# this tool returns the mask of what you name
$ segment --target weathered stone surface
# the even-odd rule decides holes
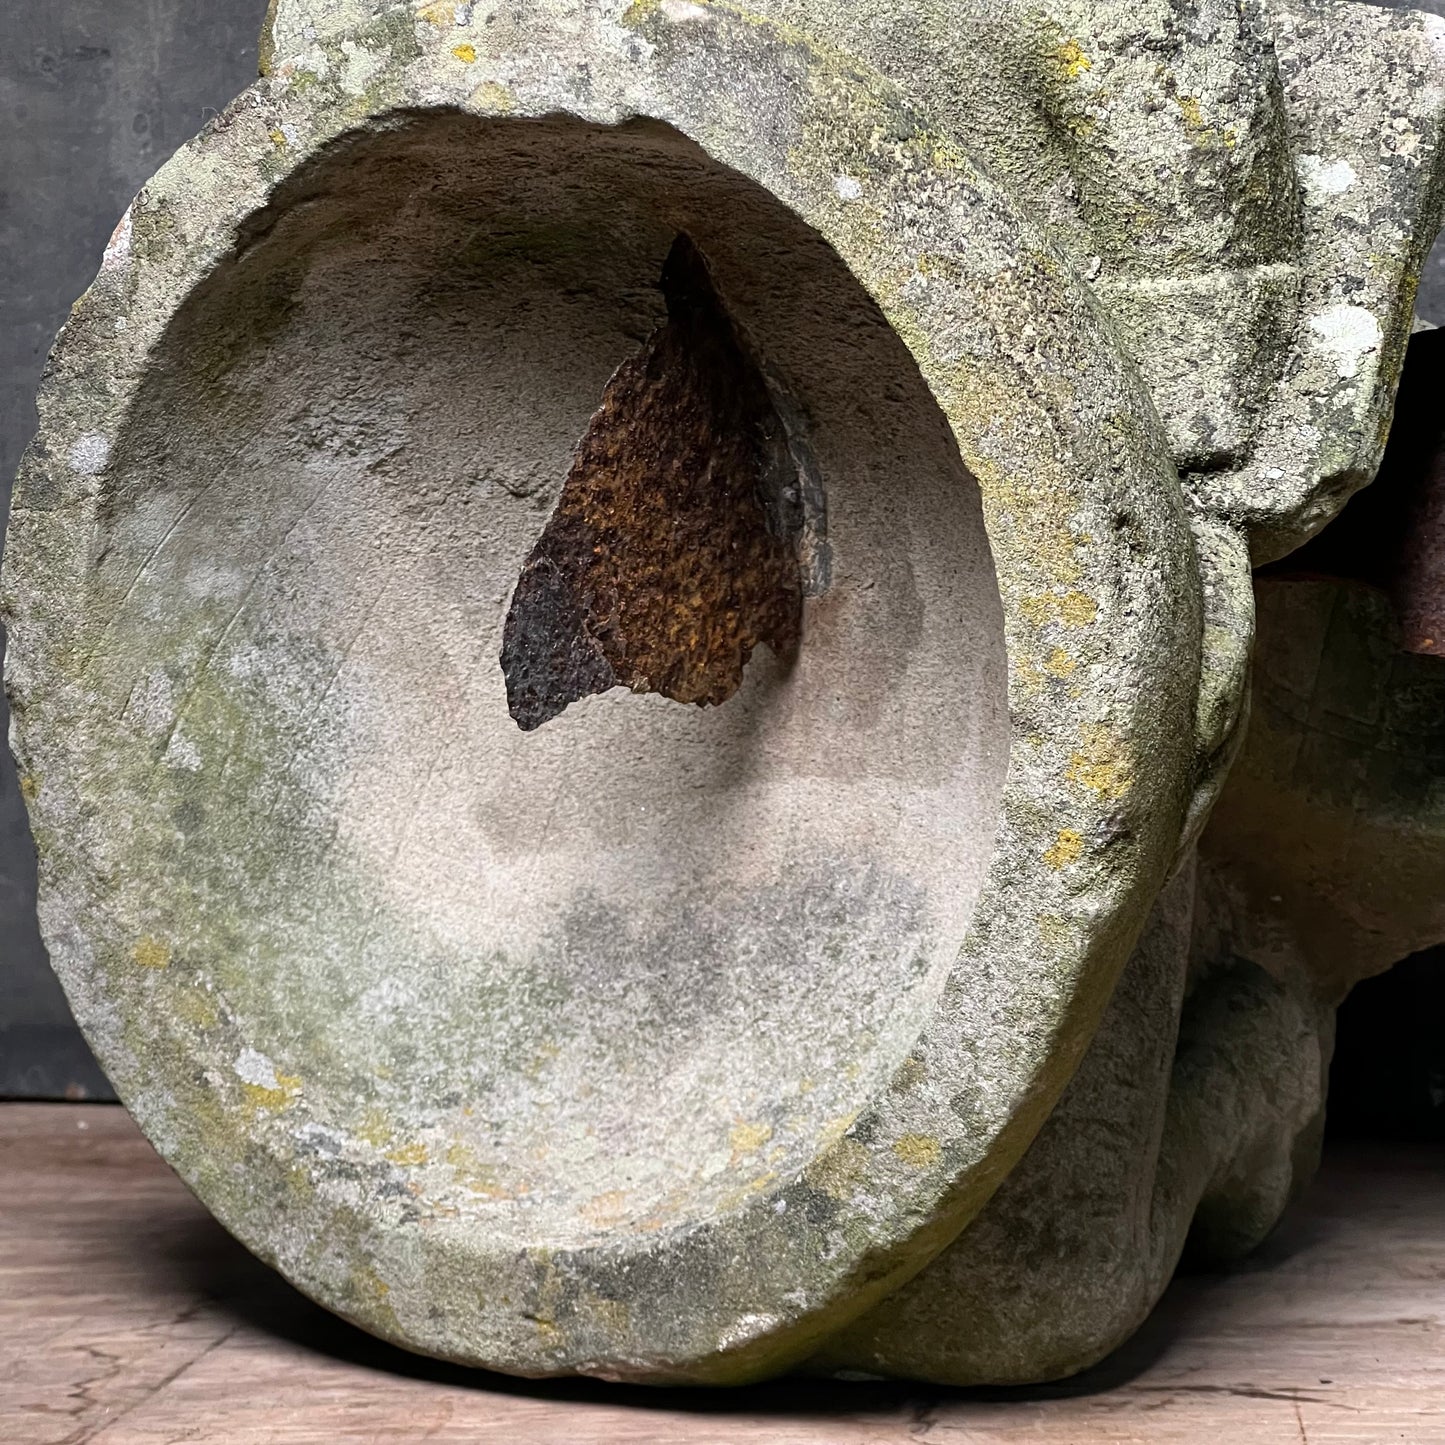
[[[975,1222],[926,1270],[829,1345],[814,1366],[917,1376],[959,1384],[1021,1382],[1069,1374],[1094,1362],[1133,1330],[1153,1305],[1187,1244],[1197,1262],[1237,1258],[1260,1242],[1316,1168],[1335,1009],[1353,984],[1445,939],[1445,663],[1411,652],[1388,598],[1439,437],[1440,349],[1432,332],[1414,341],[1380,488],[1358,496],[1338,525],[1260,582],[1253,717],[1237,764],[1204,836],[1198,886],[1187,869],[1165,891],[1078,1074],[1033,1145]]]
[[[79,1017],[127,1104],[178,1171],[235,1234],[331,1309],[410,1347],[511,1372],[690,1382],[747,1380],[804,1361],[980,1380],[1064,1372],[1099,1354],[1149,1308],[1197,1206],[1219,1248],[1256,1238],[1278,1210],[1319,1107],[1315,1001],[1208,948],[1186,1007],[1187,880],[1162,902],[1124,994],[1113,989],[1170,868],[1187,856],[1239,741],[1251,631],[1248,556],[1306,534],[1370,469],[1398,355],[1328,335],[1325,373],[1298,348],[1360,236],[1344,221],[1317,234],[1293,202],[1301,140],[1341,121],[1354,156],[1389,112],[1413,133],[1360,183],[1399,231],[1347,300],[1392,337],[1438,189],[1439,30],[1322,10],[1076,6],[926,5],[908,24],[870,4],[754,12],[681,0],[503,6],[279,0],[260,82],[157,175],[127,216],[57,351],[13,518],[4,585],[16,730],[41,856],[44,930]],[[575,641],[620,613],[597,579],[684,578],[658,520],[633,505],[667,458],[619,451],[598,398],[646,405],[638,377],[677,340],[658,279],[681,234],[697,247],[738,344],[731,416],[696,376],[690,393],[728,436],[727,586],[664,598],[669,622],[801,603],[797,656],[778,618],[721,629],[767,643],[715,693],[599,646],[612,678],[714,708],[568,686],[513,722],[501,658],[539,558],[571,570]],[[598,567],[590,482],[643,480],[628,505],[665,567]],[[1065,1267],[1040,1243],[1019,1278],[1000,1237],[1074,1238],[1095,1220],[1109,1241]],[[754,505],[789,467],[801,517],[745,524]],[[1096,1171],[1094,1199],[1074,1217],[1052,1183]],[[1126,1238],[1141,1248],[1124,1289],[1104,1285]],[[678,527],[719,502],[691,475]],[[1343,91],[1330,24],[1363,56]],[[1112,1009],[1066,1104],[1019,1164]],[[1112,1119],[1128,1144],[1097,1170]],[[1227,386],[1204,354],[1221,334]]]
[[[1162,1293],[1187,1243],[1204,1258],[1234,1258],[1259,1244],[1316,1167],[1332,1011],[1297,977],[1283,981],[1218,947],[1221,938],[1204,915],[1195,923],[1195,869],[1190,865],[1166,887],[1076,1076],[1031,1147],[973,1224],[926,1270],[830,1343],[814,1367],[908,1376],[956,1384],[1019,1384],[1064,1377],[1097,1362],[1138,1328]]]

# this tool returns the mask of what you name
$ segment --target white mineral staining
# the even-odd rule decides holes
[[[166,758],[171,765],[193,772],[201,771],[203,760],[195,743],[187,736],[178,730],[173,736],[167,749]]]
[[[1382,341],[1382,332],[1379,321],[1371,311],[1362,307],[1341,303],[1311,317],[1310,326],[1319,339],[1315,344],[1335,360],[1341,379],[1353,379],[1358,375],[1363,358],[1378,351]]]
[[[664,16],[673,23],[702,20],[707,18],[707,11],[703,6],[687,0],[663,0],[661,8]]]
[[[862,185],[856,178],[846,175],[840,175],[835,178],[834,187],[837,194],[843,201],[855,201],[861,198],[862,192]]]
[[[1299,158],[1297,165],[1298,174],[1305,199],[1310,205],[1321,206],[1333,197],[1341,195],[1352,187],[1358,180],[1358,174],[1350,163],[1343,159],[1328,161],[1317,155],[1304,155]]]
[[[108,271],[124,266],[130,257],[133,235],[133,212],[128,209],[114,231],[103,254],[102,271]]]
[[[278,1091],[281,1086],[277,1077],[273,1063],[262,1053],[249,1047],[242,1050],[236,1060],[234,1068],[237,1075],[243,1082],[268,1091]]]
[[[104,470],[110,455],[110,440],[100,433],[87,433],[79,438],[69,450],[69,463],[73,470],[82,476],[94,476]]]
[[[347,39],[340,44],[344,57],[340,82],[342,90],[351,96],[362,97],[371,82],[383,67],[388,57]]]
[[[355,1143],[350,1137],[340,1131],[314,1121],[306,1121],[296,1131],[296,1138],[305,1151],[338,1157],[352,1150]]]
[[[1396,116],[1390,120],[1381,138],[1381,155],[1400,157],[1413,165],[1420,165],[1418,153],[1421,143],[1421,135],[1406,116]]]

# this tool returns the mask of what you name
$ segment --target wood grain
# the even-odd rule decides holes
[[[535,1445],[904,1445],[1277,1445],[1445,1445],[1445,1160],[1440,1151],[1336,1152],[1315,1190],[1262,1252],[1234,1274],[1179,1280],[1143,1334],[1086,1379],[1033,1392],[984,1393],[802,1380],[736,1393],[621,1390],[584,1383],[527,1384],[440,1365],[386,1347],[318,1310],[233,1243],[171,1175],[120,1110],[101,1106],[0,1105],[0,1441],[7,1445],[349,1445],[384,1441],[519,1442]]]

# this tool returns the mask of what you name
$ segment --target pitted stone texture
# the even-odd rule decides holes
[[[1384,595],[1359,583],[1283,576],[1261,581],[1255,705],[1239,760],[1203,840],[1197,886],[1188,868],[1166,889],[1077,1076],[1029,1151],[974,1223],[930,1267],[830,1344],[813,1368],[873,1371],[959,1384],[1021,1383],[1071,1374],[1097,1361],[1137,1327],[1162,1292],[1185,1246],[1197,1264],[1236,1259],[1256,1246],[1316,1170],[1336,1007],[1353,984],[1445,939],[1439,883],[1445,872],[1445,663],[1406,653]]]
[[[1247,528],[1256,562],[1282,556],[1321,528],[1378,470],[1412,321],[1420,273],[1445,213],[1445,22],[1422,13],[1377,11],[1365,6],[1276,4],[1274,24],[1293,152],[1300,181],[1303,223],[1298,327],[1259,418],[1258,441],[1247,464],[1235,473],[1190,482],[1214,506]]]
[[[1209,610],[1192,823],[1185,843],[1196,838],[1237,747],[1252,626],[1247,563],[1282,555],[1320,529],[1378,469],[1422,263],[1442,220],[1445,24],[1419,13],[1381,13],[1359,5],[1298,2],[1118,5],[1104,0],[935,0],[905,7],[865,0],[819,6],[800,0],[758,0],[763,11],[865,60],[905,88],[944,137],[975,154],[1042,218],[1049,238],[1088,281],[1142,371],[1199,514],[1195,524]]]
[[[1145,375],[1179,467],[1203,507],[1248,534],[1256,561],[1280,556],[1322,527],[1377,468],[1422,264],[1442,221],[1445,24],[1426,14],[1310,0],[1121,4],[1108,0],[934,0],[904,7],[873,0],[759,0],[759,9],[866,61],[903,86],[943,136],[977,156],[1039,216],[1049,236],[1091,284]]]
[[[830,1343],[812,1369],[862,1371],[962,1385],[1027,1383],[1065,1377],[1094,1364],[1134,1332],[1161,1296],[1187,1243],[1201,1262],[1235,1258],[1257,1246],[1316,1167],[1332,1013],[1300,975],[1281,980],[1219,948],[1221,936],[1202,916],[1196,928],[1195,871],[1191,860],[1165,889],[1080,1069],[1029,1151],[971,1226],[930,1267]]]
[[[554,5],[391,10],[343,35],[317,30],[146,188],[60,347],[16,508],[6,574],[17,739],[35,800],[48,940],[86,1029],[148,1134],[231,1229],[310,1293],[368,1328],[422,1350],[514,1371],[689,1381],[746,1379],[785,1367],[928,1262],[988,1199],[1073,1073],[1176,850],[1193,788],[1204,613],[1189,519],[1148,397],[1079,279],[1010,197],[864,69],[724,7]],[[518,764],[495,655],[507,584],[515,578],[605,380],[658,324],[657,268],[681,229],[702,246],[790,425],[804,428],[828,501],[831,588],[810,602],[796,677],[754,674],[752,703],[690,715],[659,699],[595,699],[553,724],[578,756]],[[604,814],[626,837],[588,835],[614,787],[652,770],[673,781]],[[571,898],[588,848],[592,897]]]
[[[1185,1245],[1198,1263],[1237,1258],[1255,1246],[1314,1173],[1336,1006],[1357,981],[1445,940],[1440,883],[1445,873],[1445,661],[1409,653],[1382,589],[1318,574],[1329,561],[1372,570],[1372,542],[1386,522],[1358,518],[1362,498],[1315,549],[1261,579],[1253,713],[1238,762],[1204,836],[1197,891],[1185,875],[1167,889],[1079,1072],[1032,1147],[980,1216],[936,1262],[830,1345],[814,1366],[913,1375],[960,1384],[1022,1382],[1071,1373],[1097,1360],[1138,1324],[1163,1289]],[[1417,408],[1434,406],[1434,349],[1417,348],[1401,403]],[[1412,493],[1397,484],[1384,501],[1404,506]],[[1192,940],[1181,918],[1193,904]]]

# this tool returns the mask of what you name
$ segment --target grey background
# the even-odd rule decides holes
[[[164,159],[252,80],[266,0],[0,0],[0,486],[7,509],[10,479],[35,426],[33,399],[51,340],[72,304],[93,277],[106,239],[135,192]],[[0,747],[0,1096],[103,1097],[110,1093],[77,1031],[45,958],[34,919],[34,861],[9,750]],[[1445,248],[1437,247],[1426,270],[1419,310],[1429,319],[1445,325]],[[1425,0],[1420,6],[1445,16],[1445,0]]]

